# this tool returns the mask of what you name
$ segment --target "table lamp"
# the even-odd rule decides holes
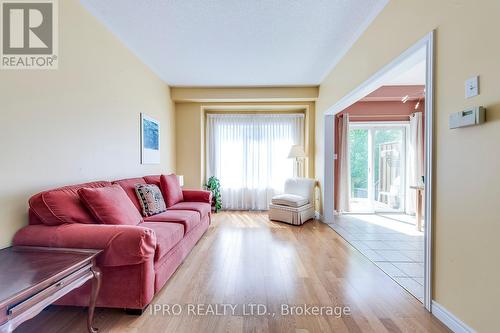
[[[184,179],[183,175],[177,175],[178,180],[180,187],[183,187],[184,185]]]
[[[300,162],[301,160],[306,158],[306,155],[304,149],[301,145],[293,145],[290,150],[289,155],[288,153],[288,158],[294,158],[296,163],[296,168],[295,172],[297,177],[301,177]]]

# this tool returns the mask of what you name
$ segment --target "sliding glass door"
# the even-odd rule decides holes
[[[405,210],[406,184],[406,177],[407,123],[387,123],[351,123],[349,132],[350,154],[351,200],[351,211],[361,213],[384,212],[399,212]]]

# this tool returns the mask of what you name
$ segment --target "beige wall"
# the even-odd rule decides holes
[[[315,103],[311,101],[306,102],[269,102],[264,104],[260,102],[241,102],[221,103],[209,102],[201,103],[195,102],[175,104],[176,122],[176,169],[178,174],[184,175],[185,187],[198,188],[205,182],[205,175],[204,171],[205,167],[204,151],[205,134],[204,136],[206,110],[213,110],[227,112],[255,112],[259,111],[268,112],[282,112],[288,110],[307,110],[306,115],[306,130],[307,142],[306,153],[312,158],[308,158],[306,172],[310,177],[314,177],[314,138],[315,130],[314,126],[315,116]],[[259,92],[256,96],[262,96]]]
[[[315,87],[254,87],[250,88],[238,87],[214,88],[199,88],[177,87],[172,87],[171,90],[172,99],[177,102],[241,102],[280,102],[308,101],[315,100],[318,96],[319,89],[316,85]]]
[[[0,247],[9,246],[14,232],[27,223],[27,200],[33,193],[60,185],[100,179],[110,179],[173,171],[175,166],[174,145],[174,114],[168,87],[159,79],[75,0],[59,1],[60,33],[60,56],[59,69],[52,71],[0,71],[0,149],[1,153],[0,190]],[[139,115],[141,111],[161,121],[161,135],[162,165],[140,165],[140,146]]]
[[[198,103],[175,103],[176,123],[176,169],[178,174],[184,176],[184,184],[186,188],[200,188],[204,182],[203,175],[203,134],[203,118],[202,105]]]
[[[500,326],[500,320],[497,313],[500,308],[500,285],[498,281],[500,267],[498,263],[500,224],[500,177],[499,173],[500,159],[500,52],[498,16],[500,12],[500,2],[496,0],[469,1],[463,0],[413,0],[392,0],[320,86],[320,95],[317,102],[316,133],[316,172],[318,177],[322,177],[323,167],[324,112],[344,96],[418,40],[433,29],[437,28],[436,45],[435,187],[434,272],[434,299],[478,332],[495,332]],[[487,123],[481,126],[454,130],[448,130],[448,115],[472,105],[484,105],[487,109]],[[475,74],[480,74],[481,96],[464,100],[464,80]]]

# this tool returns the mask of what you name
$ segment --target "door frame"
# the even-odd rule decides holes
[[[368,198],[371,197],[372,201],[376,201],[374,196],[375,192],[374,185],[374,161],[373,157],[374,151],[373,134],[375,130],[397,128],[403,129],[402,144],[403,145],[402,158],[403,163],[402,170],[402,178],[404,191],[403,198],[403,203],[402,207],[395,212],[404,213],[406,211],[407,203],[407,189],[408,177],[407,166],[408,168],[407,152],[409,148],[409,121],[380,121],[368,122],[363,121],[359,122],[349,122],[349,131],[351,128],[366,129],[368,132],[368,143],[369,147],[368,154],[369,167],[368,176]],[[374,209],[372,213],[390,213],[396,211],[392,210],[383,211]],[[348,212],[354,214],[357,212]]]
[[[356,102],[379,87],[387,77],[396,74],[400,71],[400,67],[414,55],[425,48],[426,66],[425,117],[425,156],[426,160],[425,167],[426,182],[425,191],[425,216],[424,220],[425,226],[424,240],[425,244],[424,249],[424,307],[431,312],[432,294],[432,249],[433,211],[433,191],[434,187],[433,180],[433,163],[434,103],[434,75],[435,55],[434,50],[435,30],[433,30],[408,49],[403,52],[395,59],[381,69],[327,110],[324,115],[324,164],[323,211],[322,220],[326,223],[331,223],[335,220],[334,201],[334,157],[334,121],[335,115]]]

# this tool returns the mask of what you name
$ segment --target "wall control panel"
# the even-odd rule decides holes
[[[481,124],[485,122],[485,109],[481,106],[476,107],[472,107],[459,112],[452,113],[449,117],[449,128],[452,129],[477,125]]]

